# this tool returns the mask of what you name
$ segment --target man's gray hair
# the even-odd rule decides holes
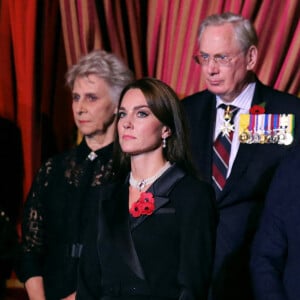
[[[257,46],[258,42],[258,39],[256,31],[253,25],[249,20],[244,18],[240,15],[228,12],[225,13],[210,15],[201,23],[198,34],[198,42],[200,42],[201,37],[204,30],[209,26],[218,26],[230,23],[233,27],[237,39],[240,45],[242,50],[246,52],[252,45]]]

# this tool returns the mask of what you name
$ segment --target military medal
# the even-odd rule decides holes
[[[288,145],[292,144],[293,140],[293,135],[290,133],[286,133],[284,144],[284,145]]]
[[[272,115],[270,114],[265,114],[265,129],[266,143],[271,143],[272,129],[272,125],[271,120]]]
[[[221,128],[222,136],[229,136],[231,132],[234,132],[235,128],[234,124],[231,123],[232,115],[233,111],[230,110],[230,106],[228,105],[224,113],[224,122],[222,126],[221,124]]]
[[[250,136],[248,128],[249,124],[249,120],[250,116],[249,114],[241,114],[240,116],[239,133],[239,139],[241,143],[247,143],[248,139],[249,141]]]
[[[278,119],[278,115],[276,114],[272,114],[271,117],[271,133],[270,142],[274,144],[277,143],[278,143],[279,138],[277,130],[279,126]]]
[[[263,114],[258,114],[256,115],[257,123],[257,127],[256,131],[259,137],[259,143],[264,144],[265,142],[265,132],[264,127],[265,115]]]
[[[281,114],[279,117],[279,137],[278,144],[286,145],[290,145],[293,141],[293,135],[294,119],[294,115],[290,114]]]
[[[240,124],[239,139],[241,143],[245,143],[252,144],[250,143],[270,144],[289,145],[293,142],[294,138],[294,122],[295,116],[292,114],[240,114]]]
[[[254,134],[255,120],[254,115],[250,115],[250,121],[248,129],[249,127],[249,141],[248,139],[247,143],[252,144],[254,141]]]
[[[280,115],[279,118],[278,136],[279,137],[278,144],[282,144],[283,145],[285,144],[286,130],[288,126],[288,118],[287,120],[286,115]]]

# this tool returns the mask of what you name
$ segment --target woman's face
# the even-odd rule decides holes
[[[148,105],[145,97],[140,89],[129,89],[124,95],[122,99],[118,114],[119,115],[118,128],[119,142],[123,152],[132,155],[145,154],[153,152],[162,152],[162,138],[168,136],[169,129],[161,123],[151,111]]]
[[[113,123],[115,116],[116,105],[112,101],[109,91],[110,88],[104,79],[102,79],[95,75],[92,74],[86,77],[77,77],[75,80],[72,95],[72,109],[75,122],[79,130],[84,136],[92,137],[105,134],[110,127],[113,126]]]

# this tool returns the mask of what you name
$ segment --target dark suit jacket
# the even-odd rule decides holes
[[[252,104],[266,103],[265,109],[266,113],[296,113],[296,126],[295,135],[297,136],[292,145],[286,146],[275,144],[241,144],[238,151],[231,173],[223,190],[217,201],[220,219],[218,224],[214,273],[213,292],[214,298],[218,300],[225,299],[237,299],[242,300],[251,299],[250,278],[248,269],[249,259],[249,249],[257,224],[266,194],[275,170],[280,161],[295,144],[299,143],[300,125],[300,101],[297,97],[280,92],[257,82]],[[212,164],[212,151],[216,112],[216,96],[207,90],[188,97],[182,102],[186,111],[189,127],[193,158],[200,173],[206,181],[211,182]]]
[[[207,299],[208,290],[211,277],[215,236],[215,210],[212,197],[213,193],[210,186],[187,175],[176,166],[172,166],[148,189],[155,197],[155,210],[152,215],[135,218],[128,215],[128,184],[101,189],[106,198],[100,208],[98,231],[98,240],[85,245],[81,261],[77,299],[122,299],[186,299]]]
[[[263,213],[259,229],[254,240],[251,264],[252,273],[255,295],[257,300],[296,300],[300,299],[300,198],[300,186],[299,182],[300,174],[300,148],[297,151],[282,163],[273,181],[267,197],[266,206]]]

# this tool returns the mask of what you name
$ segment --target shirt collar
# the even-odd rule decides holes
[[[251,106],[252,100],[254,93],[256,83],[254,82],[249,84],[248,85],[244,90],[243,90],[241,94],[236,97],[230,104],[242,110],[249,110]],[[216,108],[217,108],[222,104],[228,105],[229,103],[224,102],[219,96],[216,96]]]

